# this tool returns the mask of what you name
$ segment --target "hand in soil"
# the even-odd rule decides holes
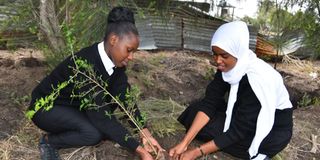
[[[155,160],[169,160],[169,156],[167,152],[163,151],[159,151],[157,154],[157,156]]]
[[[140,155],[141,159],[142,160],[154,160],[152,156],[150,155],[152,154],[142,154]]]
[[[174,160],[179,159],[179,158],[183,152],[185,152],[187,150],[187,146],[182,143],[180,143],[174,147],[170,149],[169,154],[170,158]]]
[[[200,153],[199,155],[199,151],[196,149],[191,149],[193,150],[188,150],[182,153],[180,156],[179,160],[193,160],[197,158],[198,157],[200,157],[198,156],[202,154]]]
[[[144,147],[138,146],[136,150],[136,151],[140,157],[141,159],[142,160],[153,160],[153,159],[152,155],[143,148]]]
[[[158,153],[161,152],[165,151],[160,145],[153,137],[149,137],[147,138],[143,137],[142,140],[143,146],[145,147],[142,147],[150,153],[154,152],[153,151],[152,146],[155,148]],[[149,139],[149,143],[148,141]]]
[[[157,154],[158,153],[165,151],[160,145],[155,138],[153,138],[152,134],[150,132],[147,128],[144,128],[144,129],[140,131],[144,133],[145,134],[140,133],[141,140],[143,144],[144,147],[142,147],[150,153],[154,152],[153,148],[156,149]]]

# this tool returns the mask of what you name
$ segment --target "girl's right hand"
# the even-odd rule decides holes
[[[138,149],[137,147],[136,151],[139,155],[141,159],[142,160],[153,160],[153,159],[152,155],[143,148],[144,147],[138,146]]]
[[[141,154],[140,156],[141,160],[153,160],[153,158],[150,153],[145,153],[147,154]]]
[[[169,154],[170,158],[175,160],[178,159],[179,159],[180,155],[187,150],[187,145],[184,144],[184,143],[180,143],[178,144],[174,147],[170,149]]]

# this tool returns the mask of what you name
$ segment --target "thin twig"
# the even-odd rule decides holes
[[[73,156],[74,155],[78,152],[84,148],[86,147],[84,146],[82,147],[77,149],[71,153],[70,153],[66,159],[66,160],[70,160]]]
[[[312,145],[312,149],[309,151],[312,153],[316,153],[318,149],[318,145],[319,145],[317,142],[317,135],[311,134]]]

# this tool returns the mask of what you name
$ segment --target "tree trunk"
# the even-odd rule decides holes
[[[316,0],[316,6],[318,14],[317,18],[318,16],[318,20],[320,20],[320,5],[319,1],[317,2]]]
[[[60,30],[59,23],[55,10],[55,1],[53,0],[40,0],[40,28],[48,42],[53,52],[57,53],[61,53],[65,47],[66,45],[64,41]]]

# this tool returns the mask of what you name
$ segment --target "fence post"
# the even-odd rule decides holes
[[[184,24],[183,17],[181,17],[181,48],[183,51],[184,47]]]

